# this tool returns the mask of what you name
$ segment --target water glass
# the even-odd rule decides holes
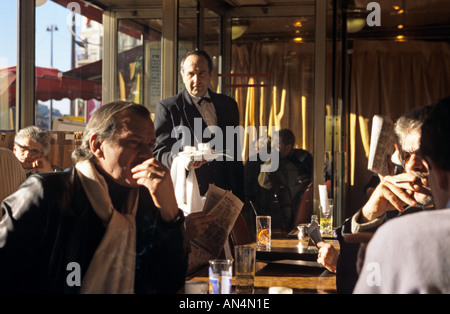
[[[209,294],[231,294],[232,284],[232,260],[225,260],[218,259],[214,260],[209,260]]]
[[[237,293],[242,294],[249,294],[253,293],[255,277],[256,248],[254,244],[252,245],[239,245],[235,246],[235,267],[234,265],[235,273],[235,282]]]

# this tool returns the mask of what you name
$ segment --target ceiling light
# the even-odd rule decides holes
[[[294,42],[299,43],[303,43],[303,38],[301,37],[295,37],[293,40]]]
[[[232,21],[232,25],[231,29],[232,33],[232,40],[236,39],[240,37],[246,32],[249,27],[250,23],[246,20],[237,19],[233,19]]]
[[[366,24],[366,19],[362,18],[348,18],[346,24],[348,33],[354,33],[358,32],[362,30]]]
[[[403,29],[405,27],[401,24],[400,24],[396,27],[399,29]]]
[[[236,39],[240,37],[245,33],[248,28],[248,26],[246,25],[234,25],[236,26],[232,26],[232,40]]]
[[[397,35],[395,41],[398,42],[405,42],[407,41],[405,36],[403,35]]]

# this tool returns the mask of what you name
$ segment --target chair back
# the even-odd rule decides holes
[[[312,183],[310,183],[307,188],[302,197],[297,213],[296,220],[295,218],[296,223],[295,228],[298,224],[303,223],[309,223],[311,220],[311,216],[313,212],[313,187]]]
[[[11,150],[3,148],[0,148],[0,203],[7,197],[16,191],[19,187],[26,179],[26,174],[20,162]],[[1,210],[0,212],[0,219],[1,217]]]
[[[229,238],[230,247],[233,257],[234,255],[234,247],[238,245],[243,245],[252,243],[251,242],[251,240],[249,232],[246,221],[241,213],[239,213],[239,214],[233,227],[233,228],[230,233]]]

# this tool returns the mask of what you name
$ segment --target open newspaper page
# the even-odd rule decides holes
[[[210,260],[218,257],[228,237],[243,206],[242,201],[231,192],[222,189],[214,185],[210,185],[207,194],[207,196],[203,210],[209,215],[213,215],[215,218],[204,232],[196,238],[191,241],[191,252],[189,256],[189,271],[195,270],[202,266],[207,264]]]
[[[391,157],[395,149],[394,147],[395,139],[394,129],[392,121],[389,117],[376,115],[373,118],[371,134],[370,149],[369,153],[368,170],[372,171],[383,176],[389,175],[389,165]]]

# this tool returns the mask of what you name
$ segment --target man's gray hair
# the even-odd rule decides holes
[[[28,139],[34,142],[40,143],[42,146],[42,152],[44,156],[48,155],[51,145],[50,140],[50,136],[47,131],[36,126],[29,126],[19,130],[15,136],[15,137],[14,141],[19,142],[24,139]]]
[[[72,159],[75,163],[84,160],[91,160],[94,156],[90,148],[89,141],[91,135],[96,134],[103,140],[107,140],[112,139],[118,129],[119,115],[122,112],[126,110],[131,110],[140,116],[150,118],[150,113],[146,107],[132,102],[122,101],[116,101],[105,105],[104,105],[97,110],[92,116],[85,128],[80,146],[73,151],[72,155]]]
[[[395,124],[394,129],[398,139],[398,143],[403,147],[404,146],[404,142],[407,136],[411,134],[416,133],[421,134],[421,128],[425,120],[432,108],[431,104],[426,106],[423,106],[412,110],[398,119]]]

